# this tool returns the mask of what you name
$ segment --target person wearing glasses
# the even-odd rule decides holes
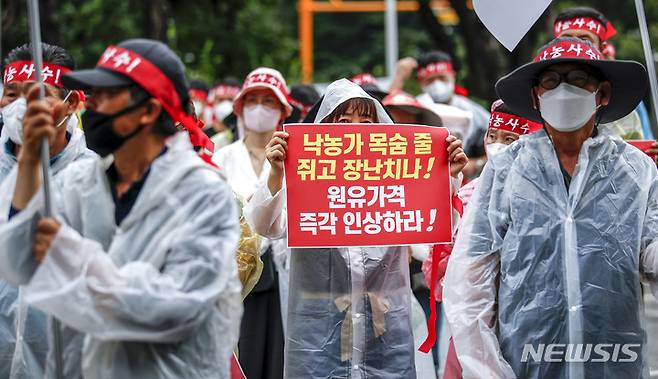
[[[525,136],[489,160],[467,209],[447,268],[443,296],[457,355],[465,377],[592,378],[642,377],[645,370],[646,333],[643,326],[641,280],[650,284],[654,295],[658,297],[658,172],[653,161],[639,150],[617,138],[598,132],[598,124],[614,121],[632,112],[645,94],[648,81],[646,70],[638,62],[605,60],[591,43],[575,38],[557,38],[541,49],[534,61],[517,69],[496,82],[497,93],[511,111],[530,120],[543,123],[544,129]]]

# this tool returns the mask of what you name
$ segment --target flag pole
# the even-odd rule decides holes
[[[39,89],[39,99],[43,100],[45,96],[45,90],[42,78],[42,70],[43,62],[40,24],[39,7],[38,0],[28,0],[28,11],[32,57],[34,65],[34,77]],[[43,185],[45,207],[44,212],[45,217],[53,217],[51,192],[50,187],[50,172],[49,141],[45,137],[42,142],[40,151]],[[53,350],[55,361],[55,377],[58,379],[63,379],[63,367],[61,345],[61,334],[59,322],[52,317],[53,343]]]
[[[658,121],[658,83],[653,55],[650,40],[648,26],[646,19],[644,7],[642,0],[635,0],[635,4],[642,41],[649,79],[652,102],[654,113],[654,126]]]

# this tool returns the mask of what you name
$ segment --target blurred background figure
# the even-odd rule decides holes
[[[290,90],[290,102],[293,108],[292,114],[285,121],[285,123],[291,123],[302,122],[312,108],[320,99],[320,95],[313,85],[300,84],[296,85],[293,85]]]
[[[240,82],[236,79],[231,77],[227,77],[212,88],[209,93],[208,100],[208,105],[204,114],[204,121],[206,124],[206,131],[215,145],[215,151],[232,143],[238,139],[237,119],[233,111],[233,102],[240,90]]]

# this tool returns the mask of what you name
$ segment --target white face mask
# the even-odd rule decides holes
[[[559,131],[564,132],[571,132],[582,128],[591,118],[595,113],[597,109],[596,100],[596,95],[598,91],[592,93],[586,90],[567,83],[562,83],[557,87],[542,94],[539,98],[540,113],[542,117],[550,126]]]
[[[486,154],[489,159],[498,154],[502,152],[510,146],[502,143],[490,143],[485,146]]]
[[[6,132],[10,140],[17,144],[22,144],[22,139],[23,133],[22,124],[23,118],[27,108],[26,99],[22,97],[20,97],[2,109],[2,115],[4,124],[3,129],[6,129]]]
[[[224,100],[214,105],[213,110],[214,108],[214,113],[217,120],[222,120],[228,116],[229,115],[230,115],[233,110],[233,105],[232,101],[228,100]]]
[[[246,128],[255,132],[262,133],[274,130],[278,125],[281,118],[281,109],[271,109],[259,104],[255,105],[247,106],[243,107],[243,115]]]
[[[433,100],[438,103],[444,103],[448,101],[454,94],[454,83],[452,80],[447,82],[440,80],[435,80],[427,86],[423,86],[423,91],[430,95]]]

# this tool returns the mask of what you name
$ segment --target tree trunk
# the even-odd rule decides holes
[[[461,0],[450,0],[451,5],[456,12],[459,18],[459,23],[457,28],[466,46],[469,73],[466,78],[466,86],[471,94],[477,97],[491,101],[497,98],[494,87],[496,80],[506,73],[505,64],[505,58],[501,52],[501,45],[490,35],[482,24],[473,10],[469,9],[465,1]]]
[[[40,0],[40,17],[42,40],[47,43],[54,44],[60,46],[62,45],[60,29],[57,20],[58,0]]]
[[[419,3],[420,4],[419,13],[423,26],[432,39],[436,48],[444,51],[454,57],[455,55],[455,46],[454,39],[448,35],[444,27],[438,21],[431,7],[431,0],[420,0]],[[459,62],[455,61],[454,63],[457,70],[459,69]]]
[[[147,0],[143,1],[145,12],[144,35],[150,38],[166,42],[169,14],[169,6],[165,0]]]

